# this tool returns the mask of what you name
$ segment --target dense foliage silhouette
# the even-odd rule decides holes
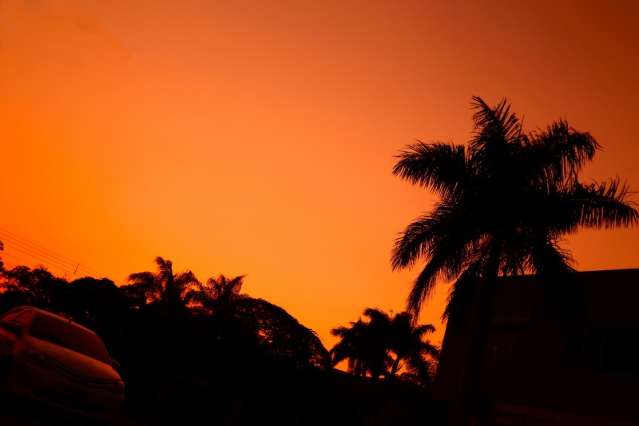
[[[157,257],[157,272],[132,273],[127,284],[117,287],[111,280],[85,277],[70,281],[53,275],[45,269],[20,266],[7,269],[0,262],[0,313],[18,305],[29,304],[61,314],[93,329],[103,337],[112,355],[119,363],[127,388],[124,412],[141,424],[192,424],[249,425],[280,424],[284,425],[367,424],[371,416],[397,418],[396,410],[409,421],[413,421],[429,396],[416,387],[387,388],[356,381],[331,368],[330,356],[314,332],[301,324],[283,309],[267,301],[241,293],[244,276],[230,278],[220,275],[201,283],[191,271],[175,273],[169,260]],[[381,405],[377,410],[363,409],[370,401],[396,400],[390,408]],[[392,410],[392,416],[383,410]]]

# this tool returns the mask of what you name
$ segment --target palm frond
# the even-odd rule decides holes
[[[190,270],[176,274],[174,279],[175,285],[181,288],[185,288],[193,286],[193,287],[197,287],[202,286],[200,282],[192,271]]]
[[[595,228],[604,228],[606,229],[620,226],[625,227],[636,225],[639,221],[639,213],[635,208],[632,202],[628,201],[629,187],[618,179],[614,179],[607,182],[593,183],[589,185],[575,184],[572,191],[574,201],[579,204],[579,223],[583,226]]]
[[[217,277],[212,277],[208,279],[206,285],[210,292],[213,299],[220,299],[229,300],[240,293],[245,275],[237,276],[233,278],[229,278],[222,274]]]
[[[450,235],[454,232],[459,233],[460,216],[464,214],[463,210],[458,203],[441,201],[432,213],[423,215],[412,222],[406,228],[397,238],[394,245],[391,258],[392,266],[393,270],[396,270],[413,266],[416,261],[427,255],[430,247],[434,245],[435,240]]]
[[[467,232],[464,228],[467,224],[459,223],[458,230],[442,235],[431,243],[428,254],[429,259],[421,273],[417,277],[408,298],[407,309],[416,318],[421,309],[422,303],[430,297],[438,279],[449,281],[456,279],[477,257],[485,256],[485,252],[491,249],[491,239],[475,233]]]
[[[526,167],[530,167],[533,177],[551,182],[562,182],[567,179],[575,179],[577,174],[585,164],[593,159],[600,146],[593,136],[586,132],[580,132],[569,126],[565,120],[560,120],[551,124],[544,131],[531,133],[530,143],[526,145],[522,151],[521,163]]]
[[[435,327],[431,324],[424,324],[417,326],[414,330],[414,331],[417,335],[421,337],[427,334],[430,334],[435,332],[436,331]]]
[[[241,275],[233,278],[228,282],[228,286],[230,287],[230,291],[234,294],[239,294],[241,290],[244,281],[245,275]]]
[[[553,240],[540,238],[539,241],[534,243],[531,248],[530,258],[529,263],[535,273],[547,276],[558,275],[573,272],[575,271],[572,265],[574,261],[569,251],[561,248]]]
[[[470,145],[472,152],[477,153],[482,152],[491,151],[499,145],[503,146],[518,139],[522,134],[522,127],[521,122],[515,114],[510,112],[510,105],[506,99],[501,100],[496,106],[490,107],[481,97],[473,96],[471,105],[474,110],[473,119],[476,133]]]
[[[145,284],[150,286],[155,280],[155,275],[151,272],[146,271],[142,272],[132,273],[128,276],[128,280],[130,284]]]
[[[332,335],[338,337],[342,337],[348,334],[352,327],[351,328],[343,326],[342,326],[331,329],[330,331]],[[352,326],[355,323],[351,323]]]
[[[158,270],[158,275],[159,279],[163,282],[165,286],[167,285],[171,286],[174,277],[173,272],[173,266],[171,261],[158,256],[155,260]]]
[[[388,314],[376,308],[366,308],[364,311],[364,315],[369,318],[370,318],[371,323],[373,321],[381,322],[390,323],[390,318]]]
[[[424,354],[436,359],[439,355],[440,353],[440,349],[436,346],[430,343],[430,341],[422,341],[420,347],[420,351]]]
[[[463,187],[467,172],[465,147],[460,145],[437,143],[426,144],[421,142],[408,146],[397,156],[398,160],[393,169],[393,174],[414,184],[418,184],[431,189],[445,197],[457,196]]]
[[[204,292],[199,289],[188,289],[184,294],[183,298],[186,305],[204,305],[208,300],[207,296]]]
[[[407,360],[409,375],[413,376],[413,380],[417,381],[423,385],[427,385],[431,383],[433,378],[434,368],[433,363],[428,359],[421,356],[410,356]]]
[[[436,258],[429,261],[416,279],[411,290],[408,297],[407,304],[408,311],[414,314],[415,316],[420,312],[422,304],[432,293],[435,287],[437,278],[443,266],[445,259],[441,258]]]

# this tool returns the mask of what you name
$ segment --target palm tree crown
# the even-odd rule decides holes
[[[597,183],[585,184],[579,181],[579,173],[584,165],[593,159],[599,145],[589,133],[579,132],[562,119],[542,130],[524,133],[521,120],[512,112],[505,99],[492,108],[479,97],[473,97],[474,121],[474,135],[467,145],[419,142],[409,146],[399,154],[393,173],[410,182],[428,188],[440,196],[434,209],[409,224],[396,240],[392,255],[393,269],[409,268],[422,258],[427,262],[416,280],[408,299],[409,311],[418,313],[424,300],[428,297],[438,279],[454,281],[444,318],[472,297],[473,284],[500,274],[519,274],[526,273],[553,274],[572,270],[570,253],[558,246],[563,237],[581,227],[604,228],[635,225],[639,218],[639,213],[627,199],[629,188],[618,179]]]
[[[228,309],[233,302],[239,298],[243,297],[240,293],[246,275],[242,275],[231,278],[221,274],[216,277],[210,277],[205,284],[191,290],[185,296],[187,303],[198,305],[208,310],[221,310]]]
[[[339,327],[332,330],[333,334],[341,339],[331,350],[332,361],[335,365],[343,360],[348,360],[348,368],[354,375],[375,377],[384,376],[391,379],[401,371],[423,384],[429,383],[433,368],[433,361],[438,355],[438,349],[425,338],[428,334],[434,332],[435,328],[431,324],[421,325],[415,325],[412,317],[407,311],[392,316],[377,309],[368,308],[363,312],[368,321],[359,320],[351,323],[350,327]]]
[[[172,261],[158,256],[155,260],[158,270],[154,273],[149,271],[133,273],[128,276],[129,285],[123,287],[126,293],[140,299],[142,304],[156,302],[160,302],[172,307],[183,306],[186,302],[185,297],[189,292],[202,288],[201,284],[192,271],[187,271],[174,274]]]

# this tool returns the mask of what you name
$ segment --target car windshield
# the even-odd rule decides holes
[[[34,337],[54,343],[103,362],[110,363],[110,357],[101,339],[94,334],[70,322],[46,315],[35,315],[32,324],[30,334]]]

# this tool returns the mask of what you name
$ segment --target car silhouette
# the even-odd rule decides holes
[[[68,319],[31,306],[24,306],[11,309],[0,317],[0,384],[6,396],[23,400],[33,400],[71,412],[97,418],[109,418],[118,412],[124,397],[124,384],[119,374],[114,367],[118,365],[110,356],[101,338],[94,332]]]

